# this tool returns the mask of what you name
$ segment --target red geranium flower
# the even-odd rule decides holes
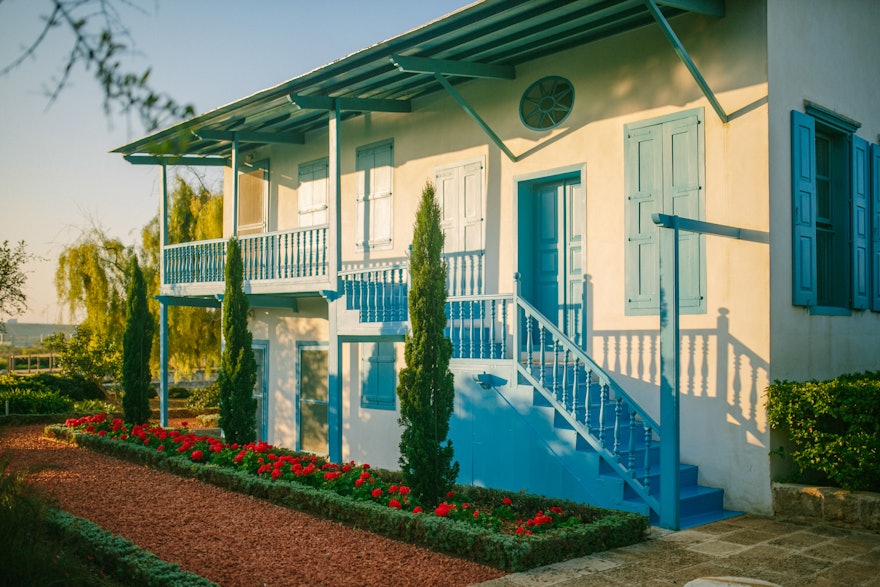
[[[504,497],[502,500],[502,504],[505,505],[509,506],[512,505],[512,500],[508,497]]]
[[[371,493],[373,498],[379,498],[383,494],[383,490],[380,488],[376,488]]]
[[[422,513],[423,510],[421,506],[417,506],[413,509],[413,513],[416,514]]]
[[[394,508],[399,510],[403,508],[399,500],[395,499],[391,499],[389,502],[389,507]]]
[[[203,458],[203,452],[200,450],[195,450],[191,453],[191,457],[193,461],[201,461]]]

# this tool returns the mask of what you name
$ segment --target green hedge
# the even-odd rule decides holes
[[[128,540],[105,531],[92,522],[50,507],[46,512],[46,521],[52,531],[68,544],[73,545],[81,555],[94,557],[95,561],[105,571],[126,584],[154,587],[186,587],[215,586],[218,585],[200,576],[183,570],[176,564],[164,561],[148,551],[142,550]]]
[[[0,409],[4,415],[8,401],[8,410],[10,414],[51,414],[72,412],[74,403],[72,399],[62,396],[56,391],[33,389],[24,389],[15,388],[0,391]]]
[[[105,396],[96,384],[80,376],[55,373],[38,373],[40,374],[22,375],[8,374],[0,375],[0,393],[14,389],[38,391],[55,391],[61,396],[77,401],[92,399],[103,400]]]
[[[46,435],[72,442],[112,456],[148,465],[291,508],[337,521],[394,539],[415,544],[505,570],[520,571],[643,541],[648,527],[648,519],[641,515],[601,509],[562,500],[551,500],[538,496],[514,494],[520,508],[530,517],[537,508],[546,507],[549,501],[564,508],[569,514],[594,521],[532,536],[520,537],[502,534],[472,525],[430,515],[417,515],[290,482],[277,481],[211,465],[193,463],[188,457],[168,454],[136,445],[88,434],[76,434],[62,426],[46,427]],[[499,498],[512,493],[461,486],[457,491],[475,501],[492,496]]]
[[[789,453],[781,446],[772,452],[784,458],[791,457],[798,469],[801,477],[820,475],[820,482],[827,482],[851,490],[880,491],[880,372],[866,372],[861,374],[843,375],[833,380],[801,382],[778,381],[769,387],[767,407],[769,423],[774,428],[788,433],[795,447]]]

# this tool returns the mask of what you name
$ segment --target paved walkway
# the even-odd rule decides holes
[[[506,576],[479,585],[483,587],[539,587],[638,586],[665,587],[684,584],[701,577],[743,577],[771,582],[784,586],[846,587],[863,586],[880,587],[880,535],[808,522],[781,520],[747,515],[679,532],[672,532],[655,529],[647,542]]]

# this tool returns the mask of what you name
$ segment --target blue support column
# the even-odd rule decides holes
[[[168,427],[168,329],[167,306],[160,298],[159,328],[160,332],[160,376],[159,380],[160,388],[159,392],[160,404],[160,426]],[[160,241],[159,269],[160,275],[160,283],[159,288],[160,294],[165,280],[165,270],[164,255],[167,244],[168,224],[168,200],[167,167],[163,159],[160,172],[161,178],[161,190],[159,219]]]
[[[338,334],[338,310],[340,285],[338,279],[341,254],[341,216],[340,211],[341,199],[339,162],[340,148],[340,130],[341,114],[338,104],[331,113],[328,127],[329,153],[328,171],[329,193],[333,200],[329,213],[329,245],[332,251],[329,259],[328,276],[333,291],[326,296],[327,302],[329,326],[328,369],[328,447],[330,461],[338,463],[342,461],[343,422],[342,411],[342,346]]]
[[[680,490],[679,467],[680,461],[679,328],[679,267],[678,258],[679,230],[677,218],[673,217],[672,230],[659,230],[660,258],[660,369],[661,373],[660,398],[660,416],[661,436],[660,459],[660,526],[669,529],[678,530],[680,523]]]

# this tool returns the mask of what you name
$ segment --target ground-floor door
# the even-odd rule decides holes
[[[579,175],[534,184],[531,191],[531,203],[524,209],[531,213],[531,242],[520,244],[533,250],[526,273],[532,275],[531,302],[539,311],[568,336],[579,343],[583,333],[583,299],[585,203],[585,196]]]
[[[268,441],[268,370],[269,364],[268,345],[268,341],[264,340],[254,340],[252,346],[256,367],[256,378],[253,395],[256,402],[255,416],[256,438],[262,441]]]
[[[312,343],[299,343],[298,348],[298,439],[297,446],[298,450],[328,455],[328,349],[326,344]]]

